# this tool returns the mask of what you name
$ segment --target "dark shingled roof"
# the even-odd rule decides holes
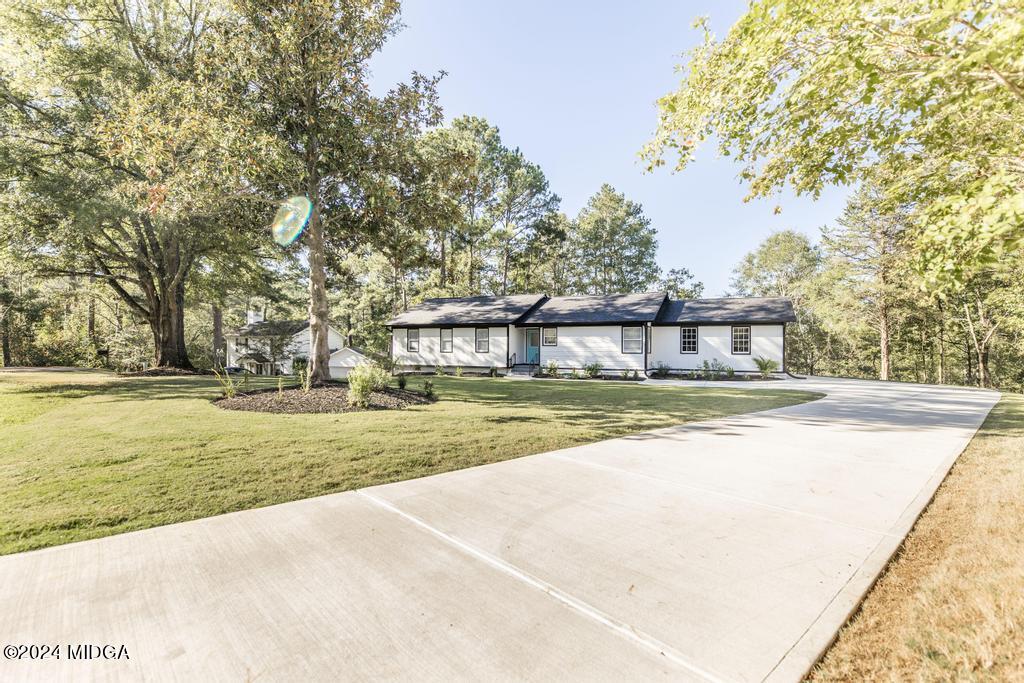
[[[461,298],[439,298],[429,299],[390,320],[387,324],[393,327],[501,325],[514,323],[545,297],[540,294],[526,295],[465,297]]]
[[[658,317],[656,324],[705,323],[778,323],[795,322],[796,318],[791,300],[783,297],[752,297],[746,298],[737,297],[730,298],[671,300]]]
[[[307,328],[309,324],[308,320],[286,320],[282,321],[261,321],[248,324],[234,331],[235,335],[256,337],[267,336],[278,336],[293,335]]]
[[[518,325],[562,325],[615,324],[633,322],[653,322],[666,296],[664,292],[649,292],[648,293],[558,297],[551,298],[524,319]]]

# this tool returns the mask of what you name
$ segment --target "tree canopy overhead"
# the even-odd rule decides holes
[[[917,266],[929,285],[938,290],[960,287],[972,272],[988,267],[1024,243],[1024,50],[1024,10],[1019,3],[996,0],[955,0],[939,4],[925,0],[758,0],[719,41],[705,29],[705,41],[689,54],[680,88],[660,99],[659,131],[643,153],[651,167],[665,164],[667,154],[678,154],[676,168],[686,167],[700,143],[716,138],[720,153],[735,156],[742,166],[741,176],[754,196],[765,196],[788,184],[798,192],[817,194],[825,184],[855,184],[881,172],[893,180],[886,185],[886,202],[912,208]]]

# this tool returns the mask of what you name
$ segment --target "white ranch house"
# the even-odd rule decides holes
[[[501,374],[531,370],[554,361],[561,370],[582,369],[589,364],[600,363],[604,372],[651,372],[663,366],[673,371],[699,371],[705,361],[724,363],[739,373],[757,372],[756,357],[772,359],[785,372],[785,324],[796,321],[792,303],[787,298],[728,298],[672,300],[664,292],[562,297],[528,295],[429,299],[388,322],[392,331],[391,352],[397,371],[421,371],[441,367],[480,371],[496,368]]]
[[[266,321],[260,312],[250,311],[247,315],[247,324],[237,330],[226,334],[226,367],[239,367],[258,375],[272,375],[293,374],[294,366],[293,361],[299,358],[308,359],[310,346],[309,320],[279,321]],[[331,352],[329,367],[332,379],[343,379],[356,364],[369,360],[361,350],[347,345],[345,336],[330,325],[328,332],[328,345]]]

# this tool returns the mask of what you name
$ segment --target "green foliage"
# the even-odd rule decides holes
[[[238,384],[232,375],[226,372],[221,372],[214,368],[213,372],[217,380],[221,390],[222,395],[226,398],[234,398],[238,392]]]
[[[432,380],[428,379],[423,382],[423,393],[426,397],[431,398],[435,397],[435,393],[434,384]]]
[[[732,377],[734,373],[734,369],[730,366],[716,359],[709,361],[703,360],[701,374],[703,379],[708,380],[718,380],[725,376]]]
[[[434,373],[437,376],[443,376],[445,375],[445,371],[444,366],[443,366],[439,364],[435,366]]]
[[[390,377],[386,371],[376,363],[368,362],[363,362],[351,369],[348,374],[348,400],[351,405],[362,408],[369,407],[370,394],[384,390],[388,385]]]
[[[886,176],[885,197],[893,203],[912,207],[916,265],[929,287],[939,290],[959,289],[971,274],[989,267],[1024,244],[1024,172],[1018,143],[1024,136],[1024,16],[1015,2],[979,3],[967,0],[936,3],[925,0],[757,0],[721,40],[716,40],[701,21],[706,40],[689,54],[680,89],[661,98],[658,134],[643,153],[651,166],[664,165],[666,150],[678,154],[677,168],[688,166],[701,142],[717,139],[720,152],[737,159],[753,196],[766,196],[788,184],[799,193],[818,194],[826,184],[848,185]]]
[[[313,375],[308,367],[304,367],[298,371],[297,376],[299,380],[302,393],[308,394],[312,387],[313,379]]]
[[[547,364],[546,370],[546,374],[550,377],[557,378],[559,375],[559,371],[558,364],[555,360],[550,360]]]
[[[658,283],[658,290],[665,291],[672,299],[691,299],[700,298],[704,291],[704,284],[696,280],[694,275],[686,268],[673,268],[666,273]]]
[[[407,385],[407,376],[403,373],[397,374],[397,385],[400,390],[405,390]]]
[[[493,378],[497,378],[499,374],[497,366],[491,366],[490,370],[489,371],[489,376]]]
[[[778,363],[773,359],[767,358],[760,356],[754,358],[754,361],[762,378],[767,379],[775,372],[778,370]]]
[[[600,377],[604,366],[600,362],[595,362],[590,364],[585,365],[583,369],[585,376],[592,379]]]
[[[656,367],[653,373],[656,378],[661,379],[667,378],[669,374],[670,368],[666,363],[659,361],[656,365]]]
[[[462,377],[463,375],[463,370],[462,366],[457,366],[454,373],[456,377]]]

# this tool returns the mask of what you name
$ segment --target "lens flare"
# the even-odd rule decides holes
[[[285,247],[293,243],[302,233],[311,215],[312,205],[309,199],[304,196],[292,196],[282,203],[275,216],[271,227],[274,240],[280,245]]]

